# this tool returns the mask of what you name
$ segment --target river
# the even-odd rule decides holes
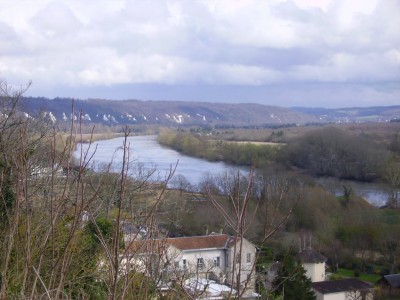
[[[175,178],[182,176],[193,186],[199,184],[207,175],[217,176],[227,172],[231,172],[239,170],[244,174],[248,172],[247,168],[234,166],[221,162],[210,162],[205,160],[183,155],[176,151],[161,145],[157,142],[157,137],[153,135],[151,136],[133,136],[128,138],[130,153],[130,160],[136,165],[142,165],[145,170],[157,168],[157,172],[153,175],[152,179],[157,180],[163,180],[170,169],[178,163],[174,177]],[[351,187],[354,193],[376,206],[384,205],[387,199],[387,193],[385,187],[378,184],[349,181],[343,181],[333,178],[314,178],[315,181],[320,184],[327,190],[337,195],[343,195],[343,184],[347,187]],[[100,170],[113,161],[112,172],[119,172],[122,164],[122,153],[123,137],[94,142],[90,147],[89,154],[93,156],[90,166],[96,171]],[[73,154],[78,159],[82,150],[87,151],[90,144],[78,144],[77,150]],[[135,176],[134,171],[133,167],[131,176]]]
[[[157,137],[153,135],[147,136],[133,136],[128,138],[130,157],[130,161],[137,165],[141,165],[146,170],[157,169],[156,175],[151,178],[155,180],[163,180],[170,169],[178,163],[174,176],[176,178],[183,176],[190,184],[194,186],[201,182],[207,175],[217,176],[227,172],[235,171],[239,170],[244,173],[248,172],[246,168],[234,166],[221,162],[211,162],[204,160],[183,155],[176,151],[161,145],[157,142]],[[88,152],[89,156],[93,155],[90,165],[93,170],[97,171],[102,169],[112,161],[112,172],[119,172],[122,164],[123,149],[123,137],[113,139],[97,141],[92,144]],[[89,149],[89,144],[78,144],[77,150],[73,153],[75,158],[80,158],[81,149],[84,152]],[[132,168],[132,173],[136,169]]]
[[[385,185],[377,183],[361,182],[345,180],[341,180],[336,178],[330,177],[320,177],[318,178],[314,178],[315,181],[329,191],[337,196],[343,195],[344,191],[344,186],[347,188],[351,188],[354,194],[365,199],[370,203],[375,206],[382,206],[386,204],[388,197],[388,189]]]

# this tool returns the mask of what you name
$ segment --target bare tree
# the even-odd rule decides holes
[[[259,239],[258,245],[262,246],[286,223],[294,207],[300,199],[300,193],[296,194],[289,207],[285,209],[288,204],[290,190],[288,182],[281,182],[275,179],[268,179],[261,177],[257,178],[256,173],[253,167],[247,176],[243,176],[238,170],[235,174],[225,174],[220,181],[220,188],[221,194],[216,195],[214,184],[205,184],[208,197],[233,232],[235,237],[239,243],[234,246],[234,257],[237,258],[232,264],[231,277],[232,286],[238,291],[237,299],[241,299],[248,288],[254,283],[256,259],[254,261],[250,274],[246,274],[244,279],[242,275],[243,270],[242,261],[244,239],[248,233],[251,226],[259,213],[263,216],[262,235]]]
[[[125,299],[129,290],[138,289],[145,299],[150,291],[147,277],[137,270],[127,273],[123,262],[130,245],[124,244],[124,235],[121,224],[131,222],[150,228],[156,228],[156,213],[167,186],[174,172],[174,167],[165,176],[163,181],[154,183],[149,180],[156,170],[145,171],[131,160],[129,148],[129,127],[124,130],[123,155],[123,163],[119,174],[112,174],[110,167],[106,173],[95,174],[90,169],[93,151],[82,151],[78,158],[73,158],[74,143],[82,133],[80,121],[71,120],[70,131],[67,137],[59,135],[55,126],[50,126],[41,117],[25,114],[19,109],[23,94],[27,87],[16,90],[1,82],[0,99],[0,213],[0,299],[18,298],[37,299],[43,298],[54,299],[90,298],[95,295],[112,299]],[[96,145],[90,144],[89,149],[96,151]],[[75,116],[73,103],[70,109]]]
[[[178,174],[179,175],[175,176],[171,183],[172,183],[173,187],[178,188],[181,194],[185,191],[189,191],[192,190],[191,184],[190,183],[184,175]]]
[[[383,173],[383,177],[385,181],[388,185],[388,192],[387,190],[388,196],[387,205],[390,207],[396,208],[400,206],[400,154],[393,154],[388,160],[384,168]]]

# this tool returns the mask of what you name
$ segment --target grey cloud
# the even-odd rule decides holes
[[[39,10],[35,16],[31,20],[32,24],[39,34],[49,38],[55,37],[56,38],[60,38],[66,35],[72,34],[76,34],[78,30],[82,27],[81,23],[70,8],[67,5],[60,2],[52,2],[43,8]]]
[[[78,95],[80,90],[98,95],[102,92],[117,97],[135,92],[148,98],[169,97],[182,98],[179,93],[190,99],[190,92],[197,93],[193,97],[223,101],[227,99],[261,102],[266,97],[272,101],[291,103],[298,101],[304,103],[317,103],[315,99],[330,99],[334,96],[347,100],[342,103],[362,97],[366,99],[393,103],[394,95],[398,95],[398,85],[385,92],[389,83],[398,82],[400,75],[400,2],[393,0],[380,0],[374,9],[367,11],[362,7],[351,7],[351,11],[343,11],[343,7],[350,4],[344,0],[332,0],[326,9],[299,6],[291,1],[199,1],[161,0],[114,1],[100,0],[96,3],[87,1],[59,1],[40,6],[30,13],[26,24],[17,3],[11,7],[19,22],[6,18],[0,23],[0,76],[25,81],[30,79],[39,86],[34,91],[75,91]],[[145,87],[156,87],[145,92]],[[376,84],[383,88],[377,89]]]
[[[15,32],[13,28],[3,22],[0,22],[0,55],[14,55],[20,53],[22,46],[22,45]]]

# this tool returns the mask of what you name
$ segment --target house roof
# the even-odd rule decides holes
[[[155,253],[159,254],[164,252],[165,251],[167,247],[166,240],[156,239],[150,239],[146,240],[138,240],[130,242],[126,251],[126,253],[138,253],[136,254],[143,253],[141,254],[147,253],[145,254]]]
[[[225,234],[212,234],[214,235],[188,237],[170,238],[166,239],[166,243],[171,245],[181,250],[209,249],[212,248],[225,248],[230,247],[235,239]]]
[[[400,288],[400,274],[394,274],[390,275],[385,275],[377,282],[379,283],[383,281],[383,280],[390,286],[396,288]]]
[[[312,287],[317,291],[323,294],[326,294],[343,292],[359,290],[368,290],[372,288],[372,285],[368,283],[355,278],[348,278],[350,279],[335,280],[316,282],[312,282]]]
[[[307,248],[303,250],[298,254],[298,256],[299,260],[304,263],[319,263],[326,262],[327,260],[327,258],[318,252],[311,248]]]
[[[226,234],[213,234],[205,236],[183,237],[150,240],[140,241],[135,241],[130,244],[130,250],[137,253],[153,253],[158,252],[162,249],[165,249],[169,245],[173,246],[181,251],[188,250],[215,249],[220,249],[229,248],[233,246],[238,239],[239,238],[232,237]]]

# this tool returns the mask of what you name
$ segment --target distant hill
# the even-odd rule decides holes
[[[344,122],[388,121],[400,118],[400,106],[357,108],[332,109],[299,107],[287,108],[266,105],[245,103],[241,104],[194,102],[184,101],[152,101],[126,100],[122,101],[93,99],[87,100],[73,100],[69,98],[59,98],[51,99],[39,97],[24,97],[23,111],[31,116],[40,113],[53,122],[60,122],[69,121],[73,116],[76,120],[81,113],[83,122],[108,125],[127,125],[131,124],[162,125],[211,125],[244,126],[275,126],[291,124],[297,124],[302,125],[311,123]],[[74,103],[74,115],[72,116],[72,103]]]
[[[398,106],[387,106],[365,107],[337,108],[333,109],[321,108],[293,107],[292,109],[299,112],[317,117],[320,121],[325,122],[343,123],[362,122],[382,122],[395,121],[400,120],[400,105]]]
[[[75,119],[81,112],[84,122],[114,125],[121,124],[146,124],[151,125],[155,124],[164,125],[204,125],[213,124],[243,126],[266,125],[282,125],[291,123],[300,124],[304,124],[317,121],[316,117],[287,108],[257,104],[238,104],[216,103],[171,101],[150,101],[128,100],[121,101],[111,100],[102,100],[93,99],[89,100],[74,100]],[[54,99],[26,97],[24,103],[24,110],[29,114],[36,114],[40,111],[54,122],[67,121],[71,118],[72,99],[56,98]]]

